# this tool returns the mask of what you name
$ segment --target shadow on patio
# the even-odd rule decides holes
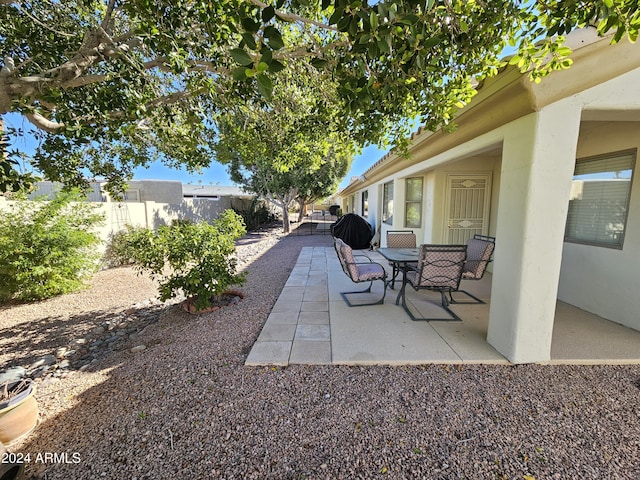
[[[304,247],[294,268],[259,337],[246,360],[246,365],[331,364],[385,364],[390,365],[444,363],[509,364],[508,360],[486,342],[489,305],[452,305],[452,309],[462,318],[463,322],[413,322],[395,302],[398,289],[388,291],[384,305],[348,307],[338,293],[366,288],[366,284],[353,284],[342,271],[333,247]],[[558,301],[554,326],[550,364],[617,364],[640,363],[640,333]],[[439,293],[409,289],[407,295],[410,306],[424,316],[442,316]],[[482,281],[463,281],[462,287],[486,301],[490,299],[491,277],[489,273]],[[374,251],[360,251],[375,261],[391,269],[385,259]],[[379,298],[382,285],[377,281],[372,295]]]

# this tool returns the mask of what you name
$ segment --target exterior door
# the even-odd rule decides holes
[[[453,244],[464,244],[475,234],[488,234],[490,203],[491,181],[491,173],[466,175],[452,174],[447,175],[446,214],[446,221],[445,230],[446,243]]]

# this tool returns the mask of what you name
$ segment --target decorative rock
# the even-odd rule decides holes
[[[104,327],[100,326],[92,329],[91,332],[96,335],[100,335],[100,334],[104,333],[105,329]]]
[[[67,347],[59,347],[58,349],[57,347],[55,354],[56,358],[60,359],[65,357],[66,356],[68,351]]]
[[[29,370],[33,370],[39,367],[44,366],[54,365],[57,361],[56,357],[53,355],[47,354],[49,355],[45,355],[34,362],[29,368]]]
[[[63,360],[59,363],[58,367],[61,369],[66,369],[70,367],[70,361],[68,360]]]
[[[133,353],[139,352],[145,350],[147,347],[144,345],[138,345],[134,347],[129,350]]]
[[[86,344],[86,339],[82,338],[74,340],[70,343],[72,343],[72,345],[79,346]]]
[[[14,382],[22,379],[27,376],[27,371],[24,367],[16,366],[17,367],[12,367],[0,373],[0,385],[6,383]]]

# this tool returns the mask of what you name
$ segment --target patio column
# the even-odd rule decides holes
[[[573,98],[552,104],[540,111],[517,120],[506,126],[504,141],[497,219],[497,238],[487,341],[513,363],[545,362],[549,360],[566,219],[580,124],[581,108]]]

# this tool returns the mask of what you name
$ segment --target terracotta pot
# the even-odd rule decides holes
[[[22,478],[24,467],[22,463],[15,463],[9,460],[11,454],[6,455],[6,450],[1,442],[0,445],[0,455],[3,461],[0,464],[0,480],[16,480]]]
[[[8,444],[31,432],[37,424],[38,420],[38,405],[34,396],[35,389],[32,381],[27,381],[19,393],[6,400],[0,401],[0,442],[4,444]],[[17,389],[21,382],[14,382],[8,385],[9,392]],[[4,386],[0,386],[0,391],[4,392]]]

